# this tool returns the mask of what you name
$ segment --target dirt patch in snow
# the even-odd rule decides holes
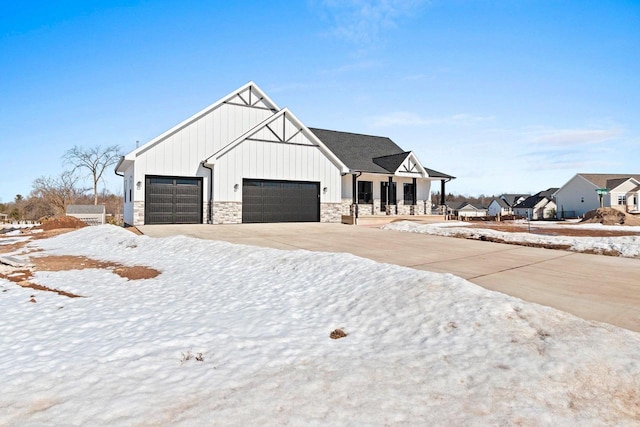
[[[15,283],[20,286],[37,290],[52,292],[72,298],[81,297],[81,296],[62,290],[50,288],[31,282],[34,271],[57,271],[78,270],[92,268],[110,270],[121,277],[131,280],[151,279],[158,276],[160,272],[152,268],[144,266],[126,266],[113,262],[101,261],[81,256],[61,255],[63,256],[55,256],[33,257],[30,260],[34,266],[29,269],[16,269],[10,268],[0,271],[0,277]]]
[[[62,216],[51,219],[43,220],[40,227],[37,228],[47,231],[47,230],[62,229],[75,229],[82,228],[88,226],[86,223],[74,217],[66,216]]]
[[[330,338],[333,339],[338,339],[346,337],[348,335],[341,329],[336,329],[330,333]]]
[[[109,269],[120,276],[129,280],[151,279],[158,276],[160,272],[152,268],[144,266],[126,266],[113,262],[96,260],[82,256],[60,255],[62,256],[53,256],[35,257],[30,260],[34,265],[36,270],[49,271],[55,271],[78,270],[90,268],[101,269]]]
[[[42,291],[53,292],[66,297],[74,298],[81,297],[81,296],[72,293],[57,289],[47,287],[37,284],[33,283],[29,281],[32,272],[29,270],[14,270],[9,273],[0,273],[0,278],[8,280],[15,283],[24,288],[29,288]],[[36,297],[32,296],[30,302],[36,302],[35,298]]]
[[[612,208],[600,208],[587,212],[581,222],[584,223],[600,223],[604,225],[617,225],[640,226],[640,218]]]

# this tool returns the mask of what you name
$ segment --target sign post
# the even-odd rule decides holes
[[[606,188],[599,188],[595,190],[599,197],[599,202],[600,208],[603,208],[603,196],[607,194],[608,193],[608,189]]]

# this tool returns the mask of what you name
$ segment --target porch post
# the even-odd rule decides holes
[[[441,193],[440,204],[441,206],[445,205],[445,179],[441,180]]]
[[[356,174],[352,174],[352,184],[353,204],[353,210],[354,210],[353,214],[357,219],[358,215],[358,201],[357,182],[357,178]]]
[[[393,177],[389,175],[388,179],[387,196],[387,205],[386,210],[387,215],[391,215],[391,199],[392,189]]]
[[[413,205],[417,205],[417,180],[414,176],[412,179],[413,191],[412,198],[413,196]]]

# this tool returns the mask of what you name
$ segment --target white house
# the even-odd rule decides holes
[[[453,207],[452,206],[453,215],[459,218],[484,217],[488,216],[487,215],[487,208],[481,206],[477,206],[465,201]]]
[[[181,223],[220,223],[309,221],[340,222],[342,215],[365,215],[424,214],[430,212],[429,199],[432,181],[440,181],[444,196],[444,183],[455,177],[425,168],[413,153],[403,150],[388,138],[308,128],[288,108],[279,108],[254,82],[250,82],[121,158],[115,171],[124,178],[124,223],[133,225]]]
[[[602,201],[603,207],[609,207],[632,213],[640,213],[640,174],[592,174],[578,173],[560,188],[556,194],[556,201],[558,209],[558,218],[582,217],[586,212],[600,207],[600,197],[595,190],[604,190]]]
[[[558,188],[550,188],[529,197],[512,207],[515,215],[525,217],[534,220],[548,219],[556,217],[557,206],[555,200],[555,194]]]
[[[488,207],[488,215],[493,216],[497,216],[510,215],[513,213],[510,205],[504,200],[500,198],[496,198],[491,201]]]

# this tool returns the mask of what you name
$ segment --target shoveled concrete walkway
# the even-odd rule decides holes
[[[602,321],[640,332],[640,260],[519,246],[454,238],[398,232],[370,227],[311,223],[286,223],[282,224],[199,225],[176,225],[142,226],[138,228],[146,235],[160,237],[180,234],[201,238],[289,250],[302,249],[315,251],[346,252],[378,261],[429,271],[451,273],[486,288],[502,292],[529,301],[551,306],[586,319]]]

